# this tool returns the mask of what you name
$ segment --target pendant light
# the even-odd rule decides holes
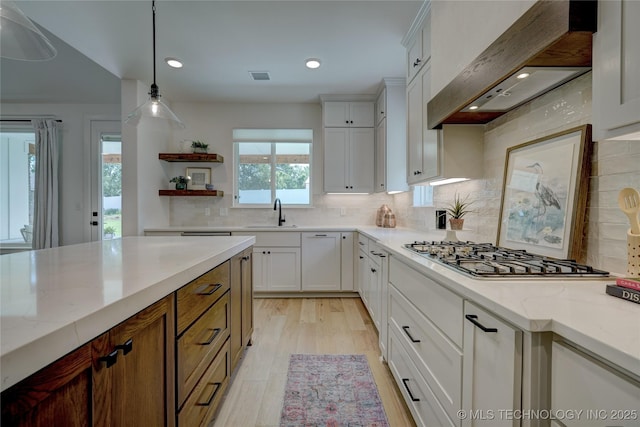
[[[42,61],[54,58],[57,54],[56,50],[48,39],[22,11],[11,2],[3,1],[0,5],[0,56],[9,59],[31,61]]]
[[[172,127],[184,129],[186,126],[165,103],[160,100],[159,88],[156,83],[156,51],[155,28],[155,21],[156,13],[155,0],[152,1],[153,23],[153,83],[150,88],[149,99],[144,103],[139,106],[129,114],[125,122],[132,125],[137,126],[143,118],[161,119],[167,121]]]

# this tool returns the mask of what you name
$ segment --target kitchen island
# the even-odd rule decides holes
[[[0,256],[1,303],[0,310],[1,332],[0,367],[2,376],[1,387],[3,391],[40,369],[88,342],[144,309],[169,295],[181,287],[253,245],[254,237],[126,237],[121,239],[109,240]]]

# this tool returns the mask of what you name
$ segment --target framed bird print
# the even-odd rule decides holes
[[[583,263],[582,244],[585,221],[591,159],[591,125],[584,125],[508,148],[506,155],[497,241],[498,246],[516,249],[523,249],[536,254],[563,259],[572,259]]]

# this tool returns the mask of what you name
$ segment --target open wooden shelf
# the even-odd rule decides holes
[[[159,190],[159,196],[198,196],[219,197],[223,197],[224,193],[223,191],[215,190]]]
[[[223,163],[224,161],[223,156],[217,154],[201,153],[159,153],[159,159],[169,162],[208,162]]]

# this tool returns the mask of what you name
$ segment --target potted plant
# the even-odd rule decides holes
[[[116,229],[112,226],[105,226],[103,230],[103,235],[104,239],[112,239],[115,237]]]
[[[208,144],[206,144],[198,140],[194,141],[192,141],[192,146],[191,144],[194,153],[207,153],[208,149]]]
[[[170,181],[170,182],[175,183],[175,189],[178,190],[186,190],[188,181],[190,180],[190,176],[176,176],[178,177],[173,177]]]
[[[468,213],[473,211],[468,208],[474,201],[468,201],[469,196],[462,198],[456,193],[454,197],[454,201],[445,208],[451,217],[449,221],[450,221],[452,231],[453,230],[462,230],[464,221],[464,216]]]

